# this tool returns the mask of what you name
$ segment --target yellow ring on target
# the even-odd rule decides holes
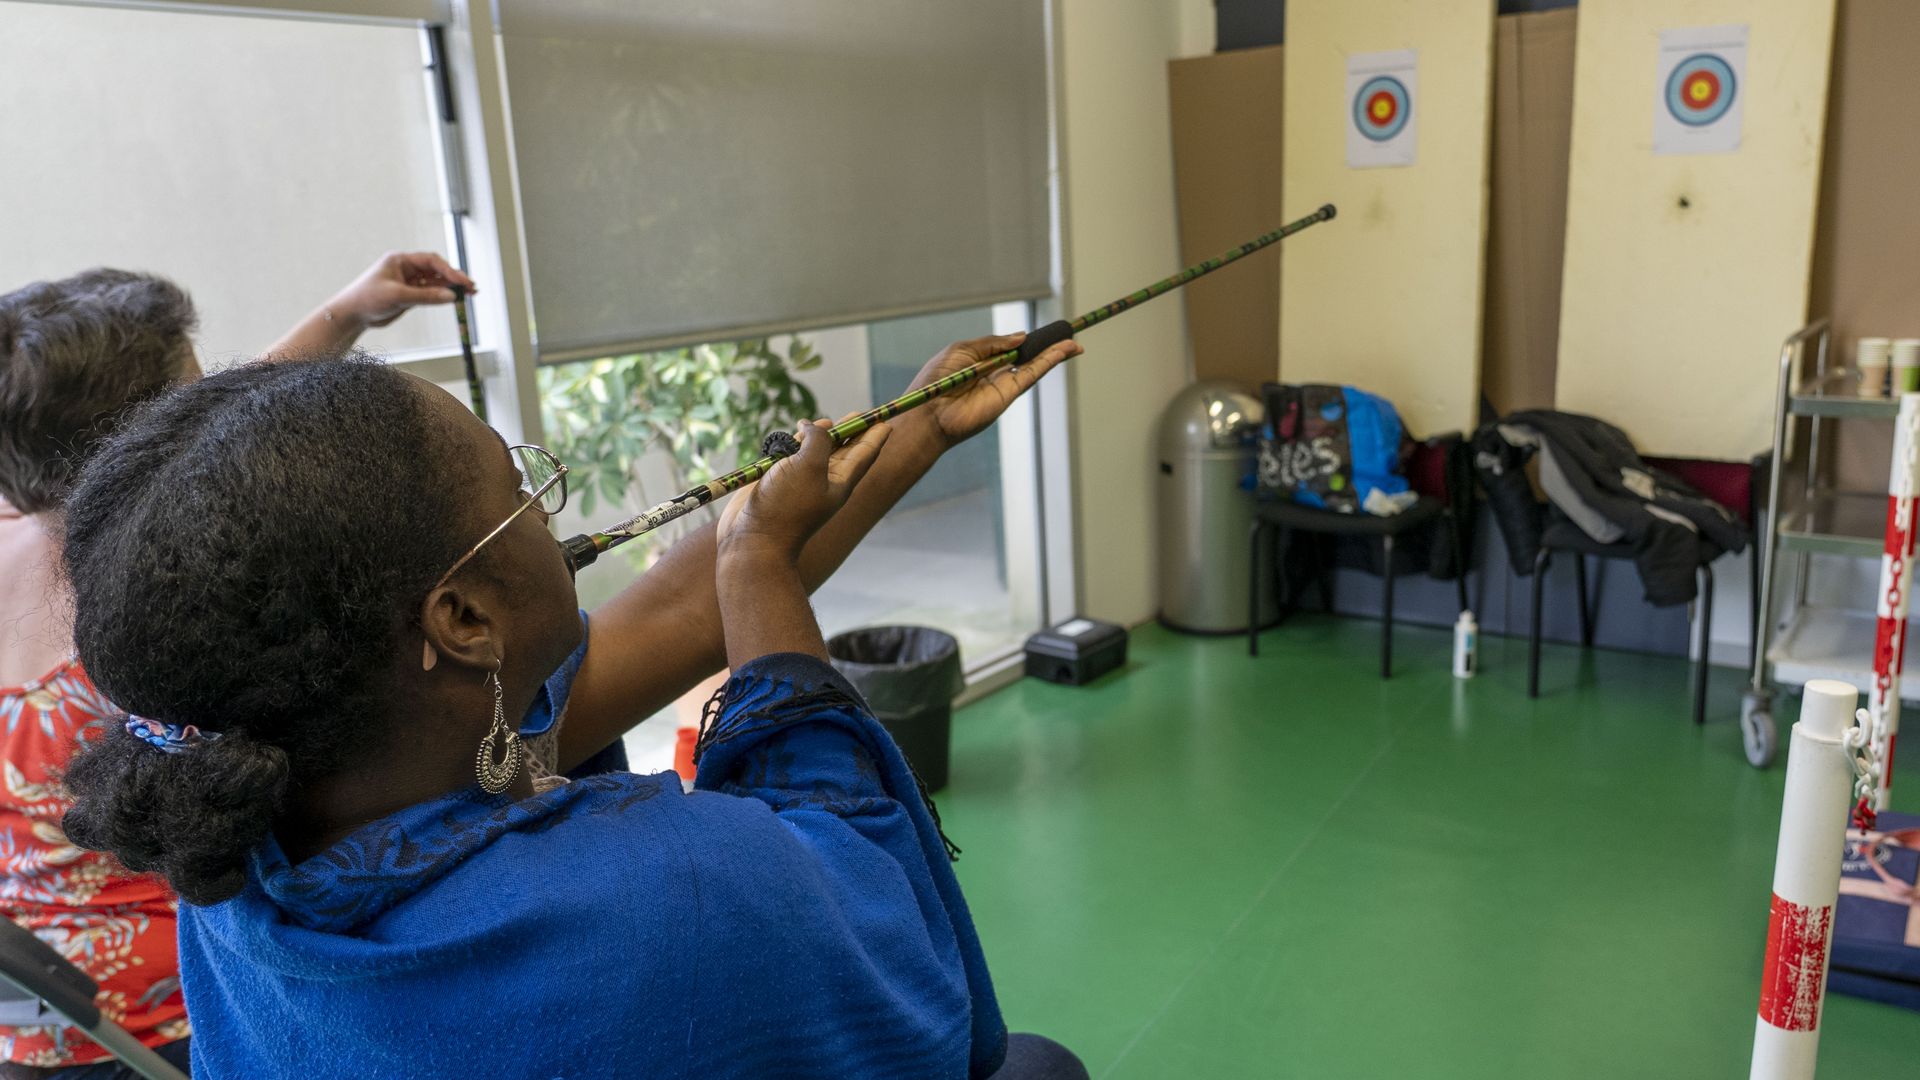
[[[1709,99],[1713,93],[1713,88],[1708,79],[1697,77],[1690,81],[1687,92],[1689,97],[1697,102],[1703,102]]]

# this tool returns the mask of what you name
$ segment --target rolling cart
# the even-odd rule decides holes
[[[1872,687],[1876,612],[1808,602],[1808,568],[1814,553],[1879,561],[1884,548],[1888,492],[1841,492],[1826,486],[1821,475],[1822,423],[1861,420],[1891,421],[1898,415],[1899,397],[1865,398],[1856,395],[1852,368],[1830,362],[1831,324],[1823,318],[1798,329],[1783,342],[1779,363],[1765,531],[1758,541],[1756,555],[1761,561],[1760,587],[1755,610],[1751,682],[1742,699],[1741,726],[1746,757],[1755,768],[1769,765],[1776,754],[1779,734],[1772,712],[1773,686],[1800,686],[1813,679],[1838,679],[1868,693]],[[1901,698],[1920,699],[1920,687],[1902,678]],[[1798,443],[1803,426],[1808,438]]]

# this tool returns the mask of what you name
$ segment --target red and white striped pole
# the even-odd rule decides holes
[[[1811,680],[1805,685],[1800,718],[1791,729],[1767,943],[1750,1077],[1754,1080],[1809,1080],[1814,1076],[1821,1004],[1826,982],[1834,906],[1837,899],[1854,774],[1845,732],[1853,723],[1857,692],[1853,685],[1835,680]]]
[[[1877,625],[1873,677],[1869,693],[1869,751],[1879,768],[1878,786],[1868,810],[1888,809],[1894,748],[1899,724],[1900,686],[1904,664],[1905,635],[1916,533],[1916,498],[1920,492],[1920,393],[1901,394],[1890,473],[1888,503],[1880,581],[1876,601]]]

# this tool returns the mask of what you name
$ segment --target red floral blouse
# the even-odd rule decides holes
[[[176,935],[177,902],[160,878],[129,873],[108,856],[74,847],[62,832],[61,818],[70,803],[56,780],[78,740],[96,738],[119,712],[96,690],[76,660],[70,660],[46,676],[18,687],[0,687],[0,767],[4,772],[4,789],[0,791],[0,906],[7,916],[35,933],[99,983],[96,1001],[104,1013],[151,1047],[190,1036],[179,986]],[[60,1025],[28,1027],[0,1027],[0,1060],[45,1067],[89,1063],[109,1056],[88,1038]]]

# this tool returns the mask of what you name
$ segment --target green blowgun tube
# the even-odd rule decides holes
[[[1030,332],[1018,348],[990,357],[834,425],[829,432],[838,445],[857,437],[875,424],[893,418],[1007,366],[1028,362],[1056,343],[1276,243],[1292,235],[1336,216],[1335,206],[1327,203],[1308,215],[1254,239],[1212,259],[1208,259],[1069,321],[1057,321]],[[575,572],[593,563],[601,553],[685,515],[763,477],[784,454],[770,454],[671,498],[603,531],[574,536],[560,542],[570,567]]]

